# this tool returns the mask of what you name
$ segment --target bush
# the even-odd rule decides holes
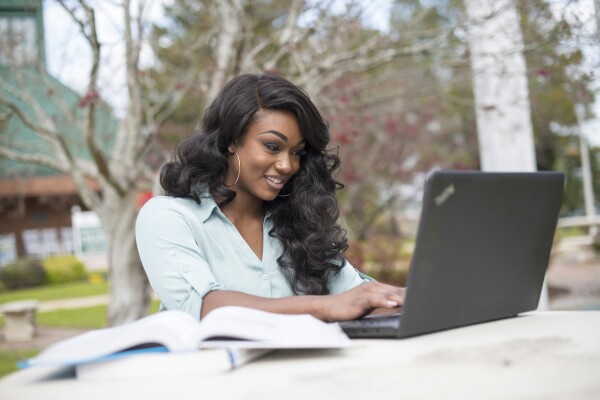
[[[399,286],[406,286],[410,260],[412,253],[406,253],[403,249],[404,240],[399,237],[393,237],[381,235],[374,235],[366,240],[352,243],[345,255],[350,263],[364,273],[378,281]]]
[[[38,260],[27,258],[21,258],[12,263],[6,265],[0,269],[0,280],[4,288],[9,290],[16,289],[33,287],[42,285],[45,281],[45,270]]]
[[[79,281],[87,279],[87,272],[83,263],[73,256],[56,256],[47,258],[42,262],[46,273],[46,283],[53,284],[65,283]]]

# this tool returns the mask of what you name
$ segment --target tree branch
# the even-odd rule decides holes
[[[4,145],[0,145],[0,155],[9,159],[25,163],[29,163],[49,167],[63,173],[68,173],[68,168],[65,168],[65,166],[57,162],[53,158],[37,154],[25,154],[17,152],[10,148]]]

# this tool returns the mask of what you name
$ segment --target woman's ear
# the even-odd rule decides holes
[[[234,154],[236,151],[238,147],[238,142],[236,139],[235,141],[230,144],[229,143],[228,150],[229,154]]]

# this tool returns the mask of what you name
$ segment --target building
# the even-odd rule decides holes
[[[27,157],[41,156],[51,160],[55,156],[52,143],[34,131],[8,103],[17,105],[27,120],[42,126],[49,119],[72,152],[80,156],[89,157],[76,119],[83,113],[82,96],[64,85],[47,73],[46,67],[44,41],[43,4],[41,0],[0,0],[0,147]],[[74,242],[71,213],[73,208],[86,210],[78,195],[72,178],[59,172],[48,165],[41,166],[33,163],[18,162],[3,156],[8,154],[0,152],[0,266],[21,256],[44,257],[55,254],[69,254],[74,252]],[[111,138],[118,122],[107,105],[99,103],[101,118],[97,118],[96,127],[104,151],[110,151]]]

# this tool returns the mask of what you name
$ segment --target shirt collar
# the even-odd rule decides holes
[[[215,212],[220,212],[220,209],[216,203],[213,198],[209,193],[208,190],[203,190],[201,193],[201,202],[198,214],[203,223],[207,221],[210,216]],[[271,214],[270,210],[266,210],[265,215],[265,220],[271,219]]]
[[[211,195],[209,194],[208,190],[203,190],[200,195],[201,201],[199,209],[198,214],[200,218],[203,223],[209,218],[218,206]]]

